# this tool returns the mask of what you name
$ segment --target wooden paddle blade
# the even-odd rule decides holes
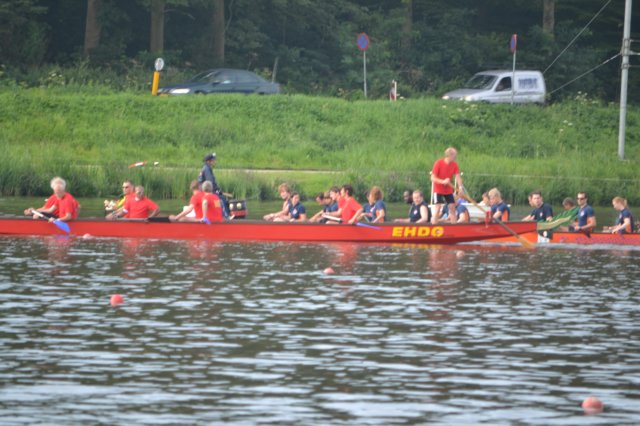
[[[128,167],[129,169],[137,167],[139,167],[143,166],[147,164],[147,161],[140,161],[142,162],[137,162],[129,165]]]

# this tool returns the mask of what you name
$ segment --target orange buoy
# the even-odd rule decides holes
[[[582,407],[586,414],[597,414],[603,411],[604,405],[597,397],[593,396],[588,396],[582,403]]]
[[[115,294],[111,296],[110,302],[111,306],[116,306],[121,304],[124,303],[124,298],[122,295],[118,294]]]
[[[328,267],[323,270],[323,274],[327,275],[331,275],[336,273],[332,267]]]

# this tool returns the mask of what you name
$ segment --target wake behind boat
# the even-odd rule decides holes
[[[69,235],[79,237],[87,235],[98,237],[166,239],[203,239],[215,241],[276,241],[311,242],[391,243],[434,244],[440,245],[487,240],[510,237],[510,233],[498,224],[473,223],[452,225],[448,224],[437,225],[427,224],[402,224],[390,223],[371,225],[359,223],[352,225],[345,224],[329,225],[304,222],[300,223],[278,223],[248,220],[223,222],[210,224],[196,223],[169,223],[158,218],[144,221],[138,220],[126,220],[112,221],[101,219],[78,219],[70,223],[70,230],[68,234],[52,223],[24,218],[0,218],[0,235],[44,236],[53,235]],[[536,233],[536,224],[532,222],[511,222],[508,227],[517,234]]]

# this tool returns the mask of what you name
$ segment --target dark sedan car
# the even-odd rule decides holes
[[[213,69],[201,73],[197,75],[189,81],[170,86],[161,87],[158,91],[159,95],[205,94],[224,93],[238,93],[275,94],[280,93],[280,85],[268,81],[254,73],[249,71],[232,69]]]

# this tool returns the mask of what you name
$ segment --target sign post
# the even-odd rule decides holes
[[[154,66],[155,70],[153,75],[152,90],[152,96],[156,96],[158,91],[159,82],[160,76],[160,72],[164,67],[164,60],[161,58],[157,58],[154,64]]]
[[[512,91],[511,100],[511,105],[515,104],[514,103],[514,99],[516,87],[516,80],[515,76],[516,68],[516,64],[517,42],[517,34],[513,34],[510,41],[510,49],[513,55],[513,65],[512,78],[511,87]]]
[[[363,66],[364,88],[364,97],[367,98],[367,79],[366,56],[366,52],[369,47],[369,39],[367,33],[360,33],[357,37],[357,44],[358,48],[363,54]]]

